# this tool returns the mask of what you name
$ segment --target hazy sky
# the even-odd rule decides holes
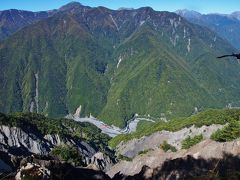
[[[178,9],[188,9],[198,11],[204,13],[229,13],[235,11],[240,11],[240,0],[75,0],[85,5],[94,7],[99,6],[104,6],[113,9],[117,9],[121,7],[136,8],[146,6],[151,6],[153,9],[161,11],[162,10],[170,11],[174,11]],[[13,9],[18,9],[36,11],[55,9],[67,3],[71,2],[71,0],[0,0],[0,10]]]

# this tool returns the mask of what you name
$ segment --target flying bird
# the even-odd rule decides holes
[[[217,57],[218,58],[231,57],[237,57],[235,58],[240,59],[240,54],[236,54],[232,53],[231,55],[225,55]]]

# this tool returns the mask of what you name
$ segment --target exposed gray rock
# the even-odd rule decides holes
[[[213,125],[209,126],[202,126],[201,128],[197,128],[193,126],[192,126],[188,128],[184,128],[178,131],[174,132],[165,131],[156,132],[149,136],[145,136],[139,139],[134,139],[127,142],[123,142],[118,145],[117,148],[117,153],[127,157],[131,158],[135,156],[140,152],[146,150],[158,148],[165,141],[166,141],[178,149],[181,149],[181,142],[186,138],[189,136],[191,137],[202,134],[204,138],[205,139],[209,138],[213,132],[223,127],[223,125]]]
[[[27,165],[26,166],[22,166],[16,175],[15,178],[17,180],[25,179],[27,177],[25,176],[31,175],[30,177],[36,178],[37,177],[43,179],[50,179],[50,171],[44,167],[42,167],[39,165],[31,163],[27,163]]]
[[[111,159],[107,156],[101,152],[97,152],[97,153],[93,155],[90,161],[90,163],[96,166],[98,168],[96,169],[107,171],[113,166],[113,163]]]
[[[56,134],[50,135],[48,134],[43,137],[42,136],[27,132],[19,128],[15,127],[10,127],[6,126],[2,125],[4,126],[0,126],[0,149],[6,152],[11,148],[15,147],[16,148],[22,148],[31,153],[37,154],[46,155],[50,152],[53,147],[58,145],[67,144],[76,146],[83,155],[85,155],[86,159],[87,164],[89,160],[96,152],[97,151],[88,144],[86,142],[70,138],[71,137],[60,137],[60,136]]]
[[[62,161],[50,155],[44,156],[46,155],[34,155],[23,157],[14,157],[18,159],[18,163],[13,164],[8,160],[13,160],[11,155],[0,151],[0,158],[3,158],[4,163],[10,166],[12,166],[12,170],[7,172],[6,171],[2,172],[0,170],[0,179],[15,179],[19,180],[24,179],[42,179],[40,180],[49,179],[79,179],[83,180],[96,179],[101,179],[106,180],[110,179],[104,172],[97,169],[96,170],[89,168],[80,167],[76,167],[72,164],[67,162]]]
[[[38,137],[34,134],[30,133],[27,133],[21,129],[16,127],[11,127],[2,125],[1,127],[0,125],[0,141],[1,145],[0,146],[3,145],[10,147],[23,147],[27,149],[28,149],[29,152],[39,154],[45,154],[49,152],[51,147],[53,147],[47,140],[40,137]]]
[[[148,166],[152,169],[157,168],[161,168],[164,162],[168,161],[169,160],[173,160],[179,158],[183,158],[189,156],[193,157],[195,159],[199,159],[199,158],[203,159],[208,160],[212,158],[220,159],[224,157],[225,154],[229,154],[233,156],[240,157],[240,141],[238,140],[230,142],[227,142],[223,143],[217,142],[207,139],[194,146],[187,150],[180,150],[174,153],[172,152],[165,152],[159,148],[142,155],[137,156],[131,161],[121,161],[112,167],[107,173],[110,177],[112,177],[119,172],[121,173],[119,174],[129,175],[133,175],[137,174],[141,171],[144,166]]]

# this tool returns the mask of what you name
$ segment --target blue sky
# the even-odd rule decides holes
[[[153,9],[161,11],[161,10],[174,11],[178,9],[187,9],[194,10],[198,11],[202,13],[215,13],[213,12],[222,13],[229,13],[235,11],[240,11],[240,0],[75,0],[85,5],[94,7],[99,6],[104,6],[113,9],[117,9],[121,7],[136,8],[146,6],[151,6]],[[59,7],[72,1],[73,0],[0,0],[0,10],[13,9],[18,9],[36,11],[55,9]]]

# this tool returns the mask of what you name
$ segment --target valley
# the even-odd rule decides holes
[[[240,62],[234,57],[228,56],[220,59],[217,57],[227,54],[236,53],[240,45],[240,16],[238,11],[226,14],[220,13],[202,13],[186,9],[170,11],[159,11],[150,6],[131,8],[114,8],[84,5],[78,2],[70,2],[64,5],[60,1],[61,7],[43,11],[35,11],[8,9],[0,11],[0,179],[54,179],[58,180],[97,179],[134,179],[240,179]]]
[[[126,134],[135,132],[137,128],[139,121],[147,121],[153,123],[155,123],[155,121],[150,119],[145,118],[135,117],[127,122],[127,126],[122,129],[118,128],[120,127],[113,126],[115,125],[110,126],[104,123],[104,122],[97,119],[93,117],[85,118],[81,118],[74,116],[68,115],[67,118],[72,119],[78,122],[86,122],[90,123],[94,125],[103,131],[101,132],[110,136],[110,137],[114,137],[121,134]]]
[[[171,119],[176,117],[189,116],[197,110],[202,111],[208,108],[223,108],[227,105],[239,106],[240,78],[240,64],[231,58],[220,61],[215,58],[220,54],[234,52],[235,48],[218,34],[205,27],[193,24],[175,13],[155,11],[151,8],[147,7],[131,10],[113,10],[101,7],[94,8],[75,3],[70,3],[60,9],[50,16],[21,29],[5,40],[0,42],[0,88],[0,110],[5,113],[26,111],[37,112],[53,118],[64,117],[68,114],[73,114],[81,103],[82,108],[80,116],[84,117],[90,114],[108,125],[114,125],[121,129],[125,127],[128,120],[132,118],[134,114],[148,115],[162,119]],[[99,12],[102,16],[96,16]]]

